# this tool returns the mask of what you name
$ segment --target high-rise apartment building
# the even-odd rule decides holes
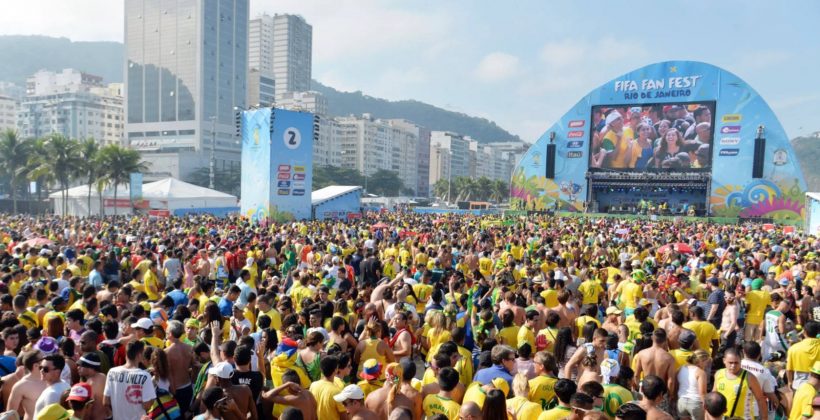
[[[7,130],[17,130],[17,116],[19,104],[17,100],[14,98],[7,96],[0,95],[0,132],[3,132]]]
[[[272,75],[275,81],[277,98],[287,92],[309,91],[311,87],[312,43],[312,27],[299,15],[277,14],[273,16],[264,14],[250,21],[249,26],[249,68],[255,68],[265,75]]]
[[[235,120],[237,110],[246,108],[248,65],[248,34],[249,0],[125,0],[125,49],[126,137],[130,146],[142,152],[144,157],[151,165],[149,179],[168,175],[185,178],[197,169],[208,166],[213,149],[217,170],[239,166],[241,148]]]
[[[59,72],[39,71],[27,79],[25,96],[20,103],[17,118],[17,128],[20,135],[27,138],[39,138],[54,133],[58,133],[70,138],[79,139],[92,138],[102,144],[122,144],[124,120],[122,84],[114,84],[104,85],[101,77],[69,69]]]
[[[396,172],[401,180],[405,188],[415,192],[418,182],[418,169],[416,161],[418,154],[418,139],[420,128],[413,124],[404,120],[388,120],[374,119],[370,114],[364,114],[360,117],[353,116],[336,118],[338,127],[335,131],[334,141],[338,144],[339,158],[339,166],[344,168],[355,169],[368,176],[381,169]],[[395,191],[396,196],[404,192]]]
[[[446,179],[460,177],[469,177],[471,173],[470,150],[470,139],[460,134],[446,131],[432,131],[430,139],[430,155],[431,163],[429,183],[431,185],[440,179]],[[434,155],[436,155],[435,161],[439,166],[439,168],[433,168],[434,159]]]

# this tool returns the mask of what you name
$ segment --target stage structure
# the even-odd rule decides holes
[[[784,223],[800,223],[804,220],[806,183],[787,135],[771,109],[756,91],[732,73],[706,63],[686,61],[670,61],[649,65],[618,77],[585,96],[541,136],[522,158],[513,172],[511,183],[511,203],[514,209],[637,214],[653,209],[654,214],[732,217],[769,220]]]
[[[312,165],[312,150],[314,137],[318,132],[314,115],[310,113],[271,108],[261,108],[243,111],[240,116],[242,139],[241,214],[250,218],[253,222],[302,220],[311,219]]]

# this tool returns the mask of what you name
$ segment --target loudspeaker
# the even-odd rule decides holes
[[[556,144],[547,144],[546,165],[546,179],[555,179],[555,168],[556,148]]]
[[[765,157],[765,146],[766,138],[756,138],[754,148],[754,156],[752,172],[752,178],[763,178],[763,173]]]

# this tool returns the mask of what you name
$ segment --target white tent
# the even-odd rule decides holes
[[[183,214],[192,212],[222,214],[238,209],[238,202],[235,196],[184,182],[174,178],[168,178],[158,181],[144,184],[142,190],[142,203],[137,204],[137,212],[159,215],[178,214]],[[135,210],[131,202],[129,189],[127,185],[118,186],[117,197],[115,201],[113,187],[106,188],[103,192],[102,199],[106,215],[119,214],[132,214]],[[88,216],[88,189],[87,185],[67,189],[67,215]],[[101,206],[99,194],[92,188],[91,207],[91,215],[99,215]],[[55,214],[62,215],[62,192],[58,191],[49,195],[53,201]]]
[[[806,216],[805,227],[804,231],[806,235],[820,235],[820,192],[806,192],[806,210],[805,212]]]

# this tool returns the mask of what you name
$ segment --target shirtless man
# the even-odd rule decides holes
[[[111,411],[104,406],[104,390],[106,382],[106,376],[100,372],[101,368],[101,362],[97,353],[86,353],[78,360],[78,371],[82,382],[88,383],[92,389],[94,403],[90,410],[87,411],[88,418],[92,420],[99,420],[111,418]]]
[[[682,326],[685,319],[683,312],[679,310],[672,310],[670,313],[670,317],[660,322],[665,322],[665,326],[659,326],[666,331],[668,344],[670,350],[676,349],[680,347],[679,340],[680,335],[684,329]]]
[[[299,385],[300,379],[297,373],[293,370],[289,370],[282,376],[283,385],[262,393],[261,398],[279,405],[297,408],[303,415],[304,420],[316,420],[317,403],[314,397],[309,391],[304,389]],[[282,395],[286,389],[287,393]]]
[[[393,351],[393,355],[397,360],[402,358],[411,356],[412,351],[413,339],[412,333],[408,328],[408,322],[407,315],[402,312],[396,312],[391,323],[396,331],[393,338],[389,343]]]
[[[384,386],[371,392],[365,400],[365,406],[369,409],[377,414],[380,418],[386,418],[391,411],[397,407],[403,407],[409,409],[413,414],[413,419],[417,420],[421,418],[422,414],[422,394],[413,387],[411,381],[415,377],[416,369],[416,364],[408,359],[404,359],[399,363],[391,363],[386,367],[385,372],[386,378]],[[387,401],[393,387],[397,387],[394,399],[391,401]]]
[[[659,378],[663,381],[665,390],[671,395],[675,395],[676,375],[676,371],[675,358],[668,353],[667,336],[666,331],[662,329],[658,329],[653,332],[652,337],[653,345],[649,348],[641,351],[636,355],[635,367],[635,380],[637,386],[642,376],[655,376]]]
[[[381,418],[374,413],[374,412],[365,407],[365,396],[363,390],[357,384],[352,384],[346,386],[342,391],[332,398],[337,402],[343,404],[348,414],[350,420],[377,420]]]
[[[608,336],[608,332],[601,328],[597,328],[594,333],[592,343],[597,362],[595,368],[598,374],[600,375],[600,363],[606,359],[606,341]],[[575,367],[578,367],[577,377],[580,378],[588,367],[583,366],[581,363],[587,355],[587,346],[580,346],[569,360],[564,369],[565,378],[573,378],[572,372]]]
[[[508,291],[504,296],[504,300],[499,305],[499,313],[503,312],[504,310],[508,309],[512,311],[514,316],[514,325],[524,325],[526,318],[526,311],[521,307],[515,304],[515,295],[512,291]]]
[[[193,390],[191,382],[191,374],[194,361],[192,348],[180,340],[185,332],[184,326],[180,321],[173,320],[168,323],[168,332],[167,339],[170,344],[164,351],[167,356],[171,383],[174,390],[175,388],[174,396],[179,404],[182,413],[186,413],[190,406],[193,396]]]
[[[23,353],[20,357],[27,374],[18,382],[13,387],[9,399],[8,410],[16,411],[24,414],[23,420],[32,420],[34,417],[35,405],[37,399],[48,386],[41,378],[39,367],[42,360],[40,352],[35,350]]]
[[[665,411],[659,408],[668,390],[663,379],[653,375],[648,375],[643,379],[641,388],[643,396],[638,405],[645,410],[647,420],[671,420],[674,418]]]
[[[571,296],[571,292],[566,289],[561,289],[558,293],[557,298],[559,303],[558,307],[553,309],[559,314],[561,320],[558,325],[558,328],[567,327],[573,328],[575,320],[578,315],[577,311],[568,307],[567,304]]]

